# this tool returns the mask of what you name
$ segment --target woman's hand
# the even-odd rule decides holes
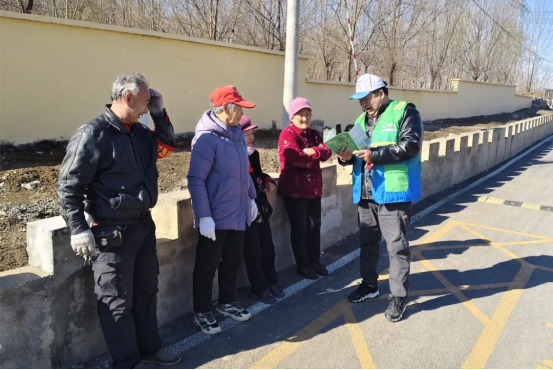
[[[305,148],[304,150],[303,148],[303,153],[309,156],[313,156],[317,153],[316,152],[314,149],[310,148]]]

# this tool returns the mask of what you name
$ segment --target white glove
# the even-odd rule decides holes
[[[215,225],[214,220],[210,217],[199,218],[200,223],[199,228],[199,230],[201,235],[214,241],[216,240],[215,229]]]
[[[94,254],[96,249],[94,237],[92,231],[89,229],[85,231],[71,236],[71,246],[74,252],[79,256],[90,256]]]
[[[258,214],[258,209],[257,205],[255,201],[255,199],[251,199],[251,220],[253,221],[257,218]]]

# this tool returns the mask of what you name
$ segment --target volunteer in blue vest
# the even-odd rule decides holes
[[[379,246],[382,235],[386,241],[390,263],[389,281],[390,287],[389,306],[385,312],[385,316],[388,321],[395,322],[401,320],[406,308],[406,299],[409,287],[410,254],[408,237],[411,213],[411,202],[421,199],[421,158],[420,154],[423,136],[423,123],[416,107],[411,103],[389,99],[387,85],[380,77],[366,73],[357,80],[356,93],[348,99],[358,99],[364,113],[354,122],[363,127],[371,140],[370,148],[353,152],[347,149],[341,149],[338,154],[340,163],[344,165],[353,164],[353,202],[358,204],[358,216],[360,231],[360,266],[362,281],[356,290],[349,295],[348,299],[355,304],[379,296],[378,278]]]

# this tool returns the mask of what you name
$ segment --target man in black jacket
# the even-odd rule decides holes
[[[408,236],[411,213],[411,202],[419,200],[421,196],[421,162],[420,155],[423,133],[423,123],[419,113],[413,104],[389,99],[386,84],[376,75],[365,74],[359,78],[356,87],[356,93],[350,99],[358,99],[364,112],[355,122],[364,128],[371,141],[370,147],[356,152],[343,148],[338,154],[341,165],[353,164],[353,201],[358,204],[360,248],[360,263],[362,282],[356,290],[347,297],[352,302],[357,303],[379,296],[378,277],[379,246],[382,236],[386,240],[390,263],[390,304],[385,313],[386,319],[393,322],[401,320],[406,307],[406,301],[409,285],[410,257]]]
[[[115,368],[132,368],[146,362],[172,366],[180,362],[180,358],[162,349],[162,343],[159,336],[156,313],[159,269],[156,248],[155,225],[149,211],[157,203],[158,191],[156,161],[174,151],[175,139],[174,130],[164,107],[161,94],[150,88],[145,77],[138,73],[126,73],[118,76],[112,87],[112,104],[106,105],[103,113],[79,128],[69,142],[66,155],[61,166],[57,190],[60,197],[61,213],[71,231],[71,245],[76,254],[93,261],[95,292],[98,297],[98,314],[101,327]],[[149,112],[154,122],[155,132],[138,123],[140,116]],[[85,213],[93,218],[91,225],[85,218]]]

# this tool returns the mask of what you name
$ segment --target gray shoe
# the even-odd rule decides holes
[[[270,290],[274,296],[278,298],[282,298],[285,296],[285,292],[276,284],[270,284],[269,287]]]
[[[273,304],[277,302],[277,300],[273,295],[269,289],[267,289],[258,294],[252,292],[252,295],[259,301],[266,304]]]
[[[161,349],[154,354],[147,356],[141,356],[142,364],[155,364],[165,366],[170,366],[178,364],[181,360],[180,356],[171,353],[165,349]]]

